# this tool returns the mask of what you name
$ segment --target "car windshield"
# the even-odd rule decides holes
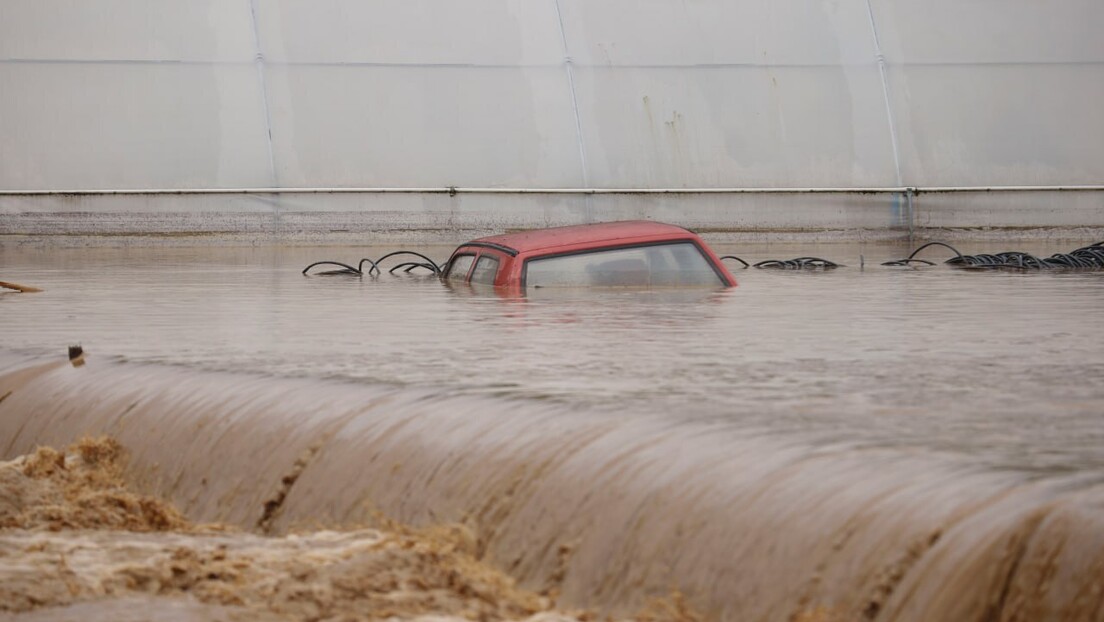
[[[575,286],[645,287],[690,286],[723,286],[724,282],[698,247],[690,241],[613,249],[598,249],[591,251],[530,259],[526,263],[525,286],[530,287]]]

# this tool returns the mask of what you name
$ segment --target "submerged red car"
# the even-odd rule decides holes
[[[565,286],[659,287],[678,286],[735,287],[735,279],[709,247],[694,233],[677,226],[649,221],[622,221],[561,227],[490,236],[459,245],[445,265],[442,277],[448,281],[511,287],[530,288]]]

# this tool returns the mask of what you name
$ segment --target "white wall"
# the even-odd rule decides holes
[[[742,187],[1104,184],[1104,4],[1098,0],[869,0],[499,0],[3,0],[0,4],[0,190],[51,189],[293,187]]]

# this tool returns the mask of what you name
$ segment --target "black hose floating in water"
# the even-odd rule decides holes
[[[371,274],[373,270],[378,273],[379,271],[377,262],[369,258],[363,258],[359,261],[357,271],[363,273],[363,266],[365,262],[371,264],[371,268],[369,270],[369,274]]]
[[[952,246],[942,242],[930,242],[919,247],[906,258],[882,263],[886,266],[906,266],[912,263],[921,263],[934,266],[933,262],[914,258],[918,253],[931,246],[942,246],[954,252],[956,256],[946,260],[944,264],[967,269],[1006,269],[1029,270],[1058,269],[1081,270],[1093,270],[1104,269],[1104,240],[1066,253],[1058,253],[1046,258],[1040,258],[1020,251],[1011,251],[992,254],[964,255]]]
[[[302,275],[307,275],[313,267],[325,265],[337,266],[339,269],[316,272],[315,276],[348,275],[362,276],[382,274],[381,264],[383,260],[397,256],[406,255],[413,255],[423,261],[404,261],[389,269],[391,275],[401,268],[406,274],[415,269],[424,269],[435,275],[439,276],[443,273],[445,266],[439,265],[428,257],[416,251],[400,250],[385,254],[378,259],[362,258],[356,267],[336,261],[320,261],[312,263],[302,270]],[[367,271],[363,270],[366,263],[370,265]]]
[[[920,263],[931,266],[936,264],[930,261],[921,259],[916,259],[915,256],[925,249],[932,246],[942,246],[952,251],[960,258],[964,256],[956,249],[945,243],[937,241],[933,241],[925,244],[917,248],[905,259],[895,260],[884,262],[880,265],[887,266],[906,266],[912,263]]]
[[[361,270],[340,262],[332,261],[318,261],[307,266],[302,272],[305,276],[311,268],[321,265],[333,265],[338,266],[342,269],[336,270],[331,270],[315,273],[318,275],[336,275],[341,274],[358,275],[362,274]]]
[[[841,267],[841,265],[825,259],[814,257],[800,257],[788,260],[767,260],[756,263],[753,267],[760,269],[802,270],[821,269],[826,270]]]
[[[744,270],[750,267],[750,264],[744,260],[736,256],[732,255],[725,255],[718,258],[723,261],[723,260],[730,259],[740,262],[744,266]]]
[[[383,260],[396,256],[403,255],[412,255],[424,260],[424,264],[417,262],[405,262],[408,263],[418,263],[419,266],[431,270],[434,274],[439,275],[443,272],[443,266],[439,266],[430,258],[420,253],[414,251],[398,250],[384,255],[377,259],[373,268],[377,273],[381,272],[378,266]]]
[[[426,263],[416,262],[405,262],[393,266],[389,271],[390,274],[394,274],[397,270],[402,269],[404,273],[408,273],[417,268],[422,268],[436,274],[438,270],[436,267]]]
[[[842,266],[826,259],[811,257],[801,257],[789,260],[767,260],[758,262],[753,266],[741,258],[733,255],[725,255],[718,258],[722,260],[731,259],[739,262],[744,265],[744,269],[752,267],[759,269],[775,269],[790,270],[813,269],[832,269]]]

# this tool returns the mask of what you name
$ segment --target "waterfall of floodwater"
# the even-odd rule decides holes
[[[644,598],[678,588],[707,613],[729,620],[776,620],[824,610],[853,620],[1099,620],[1104,613],[1104,481],[1084,474],[1034,481],[1028,474],[979,469],[951,459],[887,449],[806,445],[740,433],[724,426],[567,409],[553,403],[472,396],[450,397],[420,389],[376,387],[311,379],[283,379],[91,359],[84,366],[10,360],[0,367],[0,446],[7,457],[86,434],[112,434],[131,451],[130,475],[143,490],[165,496],[195,520],[227,522],[274,534],[299,526],[364,524],[377,512],[410,523],[463,522],[473,529],[487,558],[533,588],[557,587],[565,604],[628,612]]]

